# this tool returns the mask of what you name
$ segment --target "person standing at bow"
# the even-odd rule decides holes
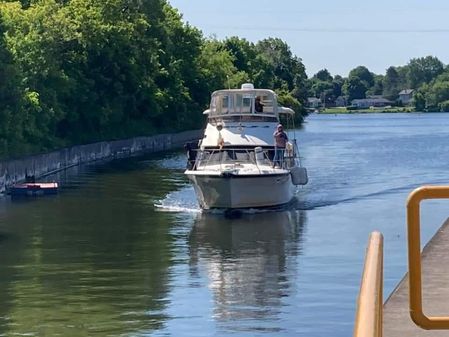
[[[288,137],[286,133],[284,132],[282,124],[279,124],[276,130],[273,135],[274,139],[275,147],[275,154],[273,160],[273,169],[277,164],[280,168],[281,167],[283,166],[284,156],[284,152],[288,141]]]

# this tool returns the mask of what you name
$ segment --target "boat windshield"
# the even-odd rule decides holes
[[[213,94],[209,113],[209,117],[225,116],[230,115],[256,115],[275,116],[276,108],[276,100],[273,93],[268,90],[260,90],[242,91],[219,91]]]
[[[198,167],[209,165],[225,164],[246,163],[255,163],[255,157],[254,152],[244,149],[237,149],[239,150],[231,149],[226,150],[205,150],[201,152],[199,160]]]
[[[224,149],[220,150],[216,149],[207,149],[200,152],[197,159],[197,168],[211,165],[234,164],[240,163],[239,164],[249,163],[256,164],[256,159],[254,149]],[[263,159],[268,159],[268,151],[264,151]],[[266,161],[267,165],[270,162]]]

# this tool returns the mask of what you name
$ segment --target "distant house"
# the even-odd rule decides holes
[[[322,104],[320,99],[315,97],[309,97],[307,100],[308,107],[311,108],[316,108],[314,109],[321,107]]]
[[[335,106],[338,107],[343,107],[347,106],[347,97],[343,96],[340,96],[336,98],[335,102]]]
[[[413,94],[414,90],[412,89],[405,89],[400,92],[399,93],[398,101],[402,103],[404,105],[408,105],[412,103],[413,99]]]
[[[360,109],[364,109],[372,107],[384,107],[388,106],[392,104],[392,102],[382,97],[378,96],[371,96],[371,97],[363,99],[355,99],[350,102],[352,106]]]

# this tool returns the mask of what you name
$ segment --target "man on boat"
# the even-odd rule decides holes
[[[225,143],[223,138],[221,132],[223,128],[223,125],[220,123],[218,123],[216,129],[217,127],[218,133],[217,145],[221,151]]]
[[[263,109],[264,105],[261,101],[260,95],[259,97],[258,95],[255,99],[255,111],[258,112],[263,112]]]
[[[279,167],[283,167],[284,152],[288,141],[288,137],[286,133],[283,131],[283,127],[282,124],[279,124],[276,130],[273,135],[275,142],[275,152],[273,160],[273,169],[277,163]]]

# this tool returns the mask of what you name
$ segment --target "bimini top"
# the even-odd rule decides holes
[[[264,117],[277,119],[280,113],[294,114],[294,110],[278,106],[277,97],[276,93],[274,91],[266,89],[254,89],[253,84],[247,83],[242,85],[242,89],[235,89],[219,90],[212,93],[210,108],[204,111],[204,114],[207,114],[209,118],[243,117],[251,118],[252,115],[256,118]]]

